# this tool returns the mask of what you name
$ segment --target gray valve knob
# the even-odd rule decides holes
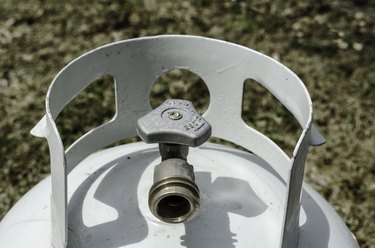
[[[207,140],[211,135],[211,126],[204,118],[199,115],[190,101],[171,99],[166,101],[160,106],[138,120],[138,126],[137,130],[140,137],[147,143],[163,143],[185,145],[193,147],[199,146]]]

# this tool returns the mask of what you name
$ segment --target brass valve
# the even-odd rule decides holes
[[[198,114],[191,102],[184,100],[176,100],[172,99],[167,101],[151,112],[138,120],[137,132],[142,139],[148,143],[159,143],[159,148],[162,160],[162,162],[155,167],[154,176],[154,183],[151,188],[149,194],[149,207],[154,216],[163,221],[170,223],[180,223],[190,220],[196,216],[198,212],[200,204],[200,195],[198,186],[195,182],[194,169],[192,165],[187,162],[187,158],[189,150],[189,146],[195,147],[200,145],[206,141],[211,135],[211,125]]]

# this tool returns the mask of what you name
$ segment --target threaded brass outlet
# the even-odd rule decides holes
[[[154,183],[149,192],[149,207],[152,213],[159,219],[165,222],[172,223],[179,223],[188,221],[196,216],[200,205],[200,201],[199,190],[195,182],[193,166],[189,164],[183,159],[176,159],[174,158],[165,160],[155,167],[154,178]]]

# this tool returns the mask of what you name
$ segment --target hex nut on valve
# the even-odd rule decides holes
[[[178,223],[190,220],[197,214],[200,204],[200,199],[198,186],[196,185],[194,175],[193,166],[187,163],[185,160],[172,158],[163,161],[155,167],[154,176],[154,183],[149,192],[149,208],[154,215],[161,220],[170,223]]]

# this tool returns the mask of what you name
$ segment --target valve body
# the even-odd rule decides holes
[[[154,183],[149,192],[149,207],[152,213],[158,218],[169,223],[178,223],[187,221],[195,217],[198,211],[200,204],[200,199],[198,186],[196,186],[193,166],[188,163],[185,160],[177,158],[172,158],[163,161],[155,167],[154,174]]]
[[[200,204],[200,193],[197,185],[195,182],[194,167],[186,161],[189,151],[189,146],[198,146],[205,142],[211,135],[211,126],[195,110],[191,102],[183,100],[168,100],[156,109],[139,119],[137,130],[140,137],[145,141],[149,143],[159,143],[159,149],[162,160],[162,162],[155,167],[154,174],[154,182],[149,192],[149,199],[148,204],[151,211],[157,218],[165,222],[172,223],[179,223],[191,220],[197,215]]]

